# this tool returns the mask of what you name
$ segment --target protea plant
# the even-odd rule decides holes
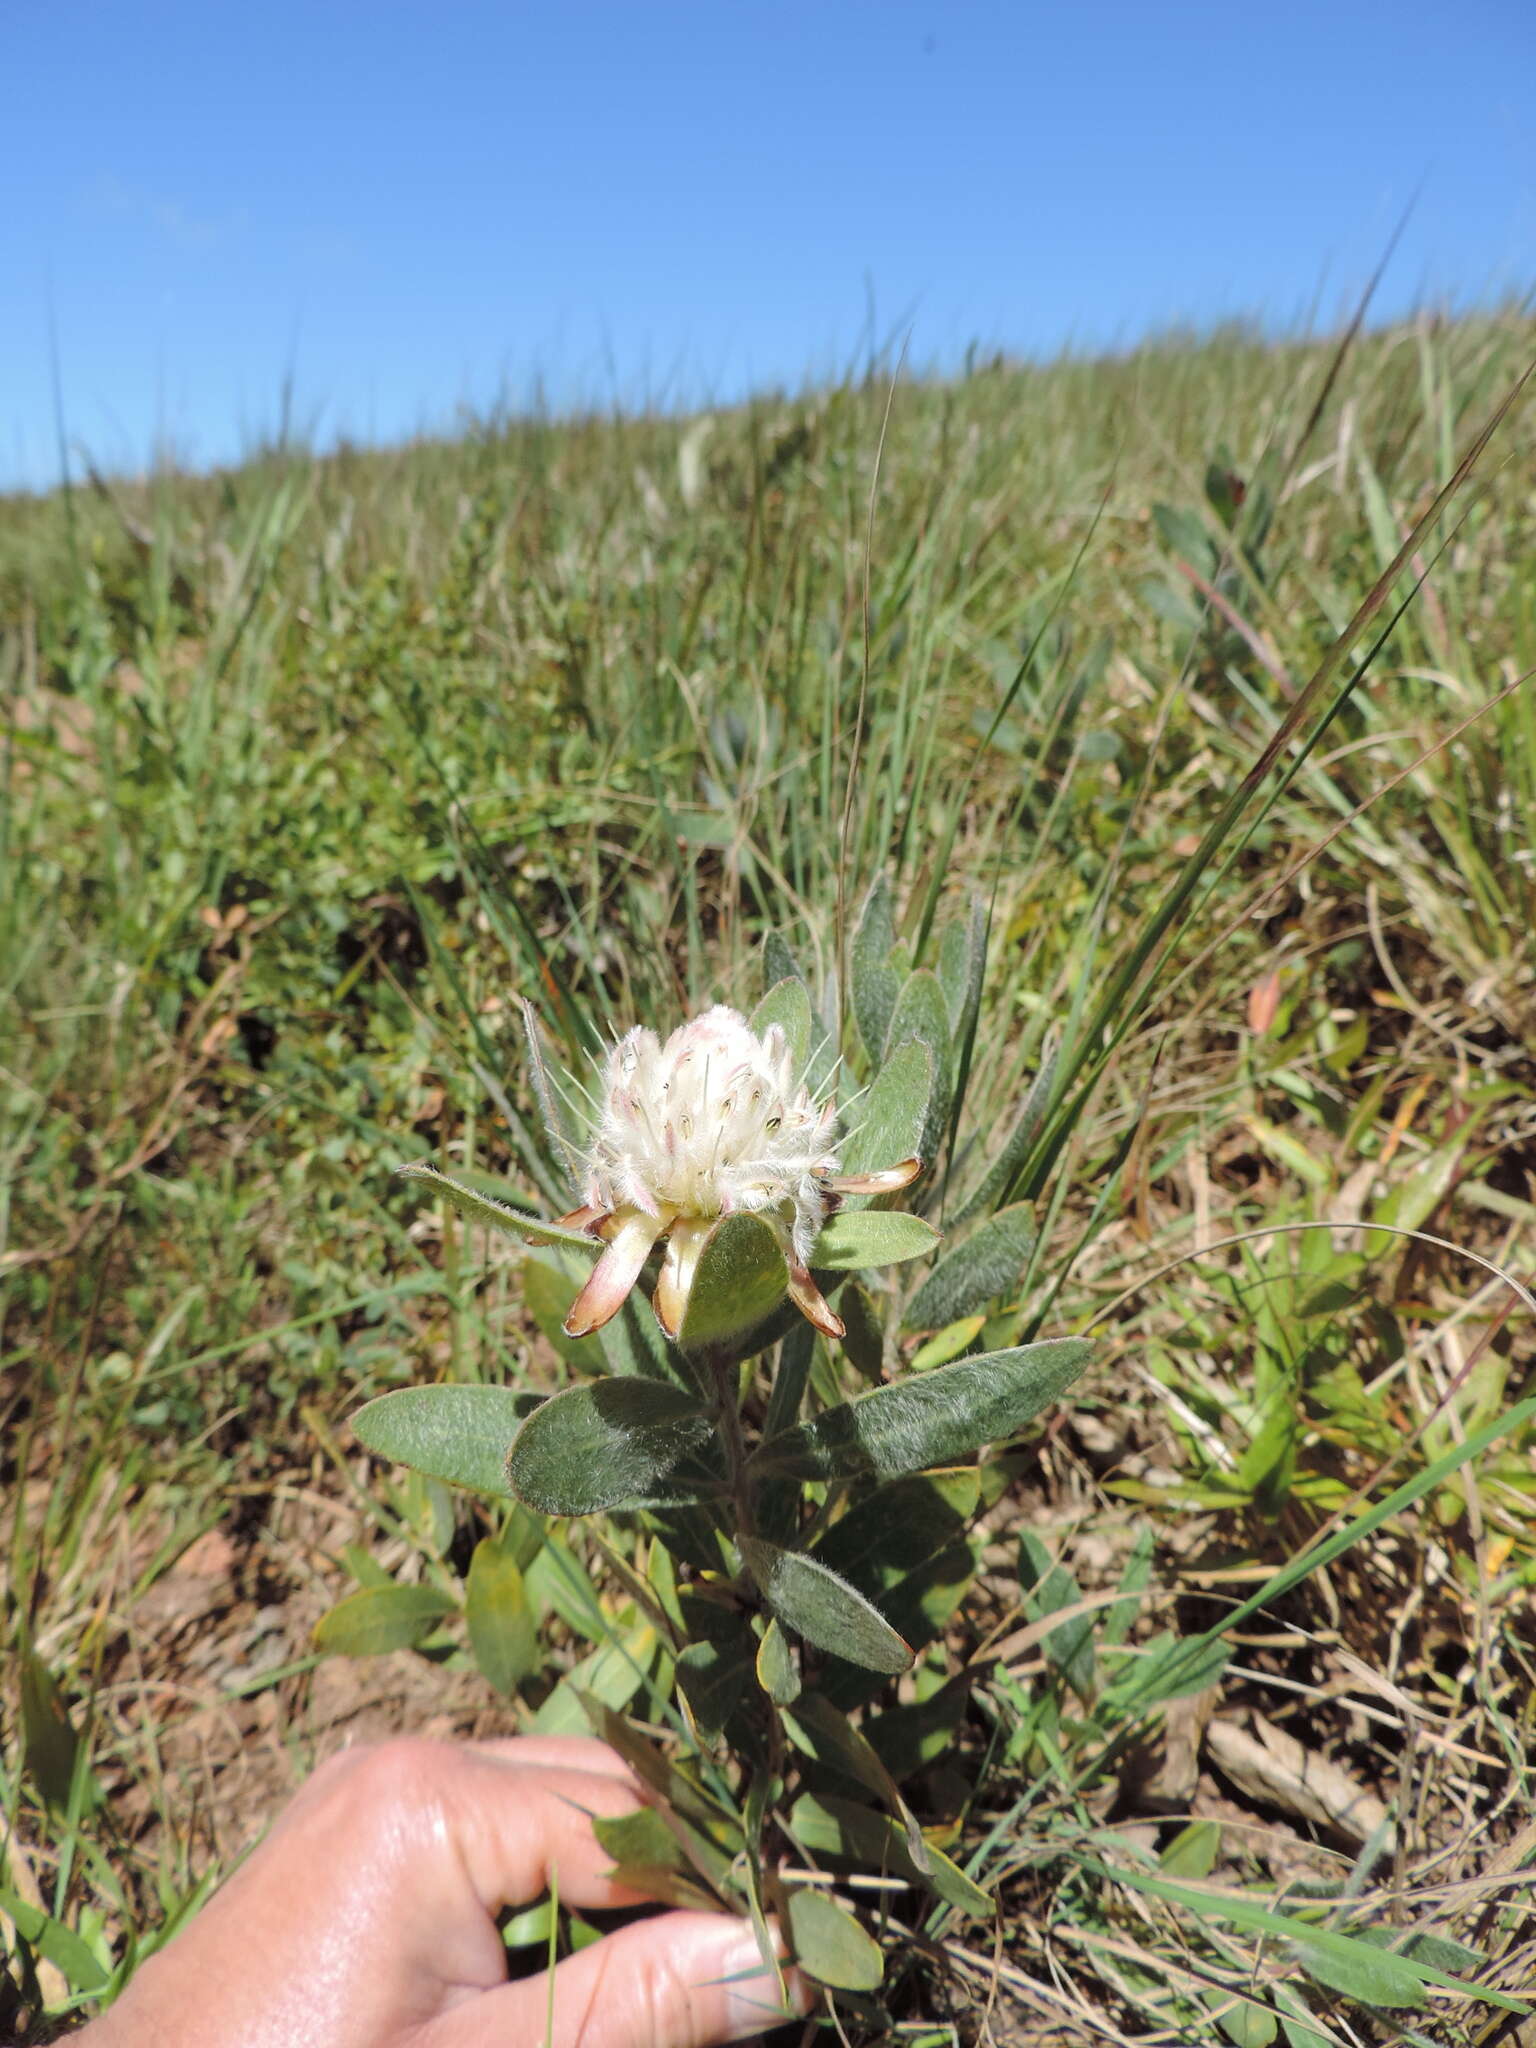
[[[1032,1342],[1026,1292],[1037,1245],[1031,1207],[1011,1195],[1050,1098],[1047,1071],[1000,1147],[971,1131],[964,1187],[949,1167],[973,1056],[985,949],[985,914],[935,936],[934,966],[913,966],[891,923],[889,891],[874,891],[854,940],[850,994],[859,1037],[843,1042],[860,1085],[844,1128],[832,1090],[839,1021],[787,962],[750,1018],[717,1004],[662,1037],[638,1024],[602,1054],[591,1086],[556,1084],[527,1011],[531,1084],[574,1206],[548,1221],[423,1164],[404,1169],[472,1218],[523,1238],[542,1297],[534,1316],[581,1376],[557,1391],[478,1385],[407,1388],[372,1401],[353,1421],[363,1443],[419,1470],[556,1518],[612,1511],[635,1517],[650,1540],[623,1577],[666,1659],[644,1719],[676,1717],[684,1752],[668,1756],[571,1676],[578,1711],[635,1763],[665,1812],[666,1828],[611,1843],[621,1867],[674,1862],[678,1882],[782,1923],[806,1972],[856,2000],[880,1982],[881,1953],[846,1906],[804,1879],[805,1868],[877,1863],[972,1915],[990,1902],[923,1833],[872,1742],[873,1706],[889,1679],[928,1655],[944,1679],[943,1629],[976,1569],[969,1523],[983,1495],[976,1451],[1013,1435],[1079,1376],[1091,1348],[1076,1337]],[[942,1196],[960,1237],[916,1287],[874,1282],[872,1272],[931,1258],[940,1232],[888,1198],[906,1189]],[[556,1530],[513,1511],[518,1560],[486,1536],[484,1585],[503,1585]],[[631,1299],[652,1260],[654,1319]],[[714,1756],[704,1798],[688,1745]],[[943,1686],[945,1711],[964,1712],[965,1684]],[[846,1774],[849,1797],[828,1798],[828,1769]]]

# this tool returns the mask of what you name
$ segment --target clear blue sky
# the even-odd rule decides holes
[[[285,374],[315,435],[390,438],[451,423],[458,408],[546,393],[551,404],[703,401],[834,372],[857,352],[871,293],[880,332],[911,320],[916,364],[954,362],[970,340],[1030,353],[1125,343],[1151,328],[1246,313],[1294,326],[1317,304],[1328,320],[1362,284],[1413,194],[1418,200],[1378,305],[1388,315],[1423,299],[1482,300],[1536,284],[1536,5],[1530,0],[1058,0],[856,0],[709,0],[709,4],[354,0],[197,0],[0,0],[0,235],[7,306],[0,324],[0,484],[53,482],[58,472],[48,337],[54,330],[67,434],[112,469],[138,469],[167,441],[189,462],[226,460],[276,424]]]

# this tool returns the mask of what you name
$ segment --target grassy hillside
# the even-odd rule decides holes
[[[1536,1469],[1531,1461],[1536,1110],[1536,582],[1536,411],[1517,399],[1459,481],[1458,470],[1536,353],[1536,322],[1517,314],[1301,348],[1226,335],[1095,362],[827,392],[700,419],[514,424],[393,453],[271,454],[232,473],[0,504],[0,1462],[4,1483],[0,2029],[94,1999],[253,1837],[313,1756],[360,1732],[522,1726],[601,1633],[551,1604],[534,1673],[498,1697],[453,1633],[368,1661],[321,1656],[311,1630],[338,1596],[382,1571],[457,1587],[483,1510],[368,1464],[343,1419],[368,1394],[431,1377],[552,1382],[564,1371],[517,1261],[435,1214],[394,1170],[427,1152],[544,1199],[515,1000],[530,997],[573,1064],[599,1030],[759,995],[769,931],[835,992],[868,886],[889,877],[914,960],[974,892],[991,906],[990,964],[972,1082],[977,1130],[998,1129],[1053,1054],[1048,1117],[1011,1185],[1041,1225],[1019,1319],[1103,1340],[1085,1390],[998,1469],[980,1590],[953,1618],[928,1681],[980,1659],[964,1734],[924,1795],[1004,1903],[1004,1932],[928,1925],[891,2007],[912,2041],[975,2038],[990,1995],[995,2040],[1488,2041],[1530,1974]],[[1062,1607],[1135,1578],[1122,1636],[1213,1628],[1316,1537],[1352,1530],[1339,1555],[1237,1622],[1225,1673],[1114,1738]],[[1298,1899],[1346,1948],[1299,1953],[1262,1915]]]

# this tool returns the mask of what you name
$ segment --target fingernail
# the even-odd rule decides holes
[[[798,1972],[786,1968],[783,1973],[783,1998],[774,1972],[765,1969],[756,1936],[749,1931],[724,1953],[720,1975],[726,1992],[726,2016],[730,2040],[744,2040],[763,2033],[791,2018],[809,2013],[813,2000],[811,1989]]]

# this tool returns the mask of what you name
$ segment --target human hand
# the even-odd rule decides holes
[[[605,2048],[704,2048],[760,2033],[787,2017],[749,1926],[720,1914],[674,1911],[632,1922],[538,1976],[510,1983],[495,1914],[543,1897],[553,1878],[562,1903],[597,1910],[642,1902],[607,1876],[612,1860],[593,1837],[591,1815],[625,1815],[643,1802],[620,1758],[596,1740],[526,1737],[466,1746],[405,1738],[337,1755],[317,1771],[265,1840],[182,1933],[140,1968],[122,1997],[80,2037],[92,2048]],[[808,2006],[803,1983],[787,1975],[795,2011]]]

